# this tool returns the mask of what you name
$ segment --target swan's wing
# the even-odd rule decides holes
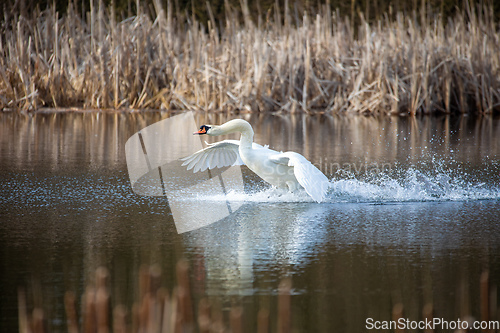
[[[289,164],[290,158],[283,153],[284,152],[279,152],[279,154],[273,155],[270,156],[269,159],[270,160],[275,163],[280,164],[287,166],[289,166]]]
[[[294,174],[298,182],[315,201],[320,202],[324,200],[330,184],[327,177],[310,162],[306,158],[299,154],[294,152],[287,152],[278,154],[269,157],[270,160],[276,163],[290,166],[294,168]]]
[[[244,164],[239,155],[239,141],[235,140],[225,140],[211,144],[210,144],[205,148],[187,157],[181,159],[183,162],[182,166],[187,166],[187,170],[193,169],[194,173],[208,169],[212,169],[216,167],[220,168],[235,165],[242,165]]]

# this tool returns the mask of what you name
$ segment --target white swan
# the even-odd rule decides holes
[[[301,187],[316,201],[320,202],[324,200],[329,186],[328,178],[300,154],[293,152],[279,152],[269,149],[253,142],[254,131],[247,121],[240,119],[235,119],[220,125],[201,125],[200,130],[192,134],[216,136],[237,132],[241,132],[241,140],[226,140],[215,143],[183,159],[183,166],[187,165],[187,170],[193,169],[194,172],[221,167],[244,164],[251,170],[267,182],[279,188],[287,188],[292,192]]]

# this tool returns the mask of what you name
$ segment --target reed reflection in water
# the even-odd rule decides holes
[[[433,303],[435,315],[451,321],[469,314],[479,317],[479,282],[482,271],[489,270],[491,286],[500,282],[499,165],[499,146],[500,122],[493,118],[403,118],[272,116],[244,115],[256,132],[255,141],[279,150],[296,150],[317,165],[325,161],[344,164],[390,163],[392,172],[374,179],[362,172],[346,175],[353,181],[346,184],[345,173],[327,173],[336,189],[344,189],[343,193],[332,193],[329,203],[317,205],[297,195],[275,192],[243,168],[246,192],[236,194],[244,204],[236,213],[213,225],[181,235],[177,234],[167,200],[163,197],[139,197],[132,192],[127,173],[124,148],[127,138],[143,128],[170,115],[166,113],[69,113],[24,115],[5,113],[0,115],[0,241],[2,273],[0,277],[1,308],[0,331],[14,331],[17,324],[17,286],[26,286],[29,307],[40,306],[45,310],[51,331],[65,331],[63,296],[67,289],[83,295],[85,284],[93,282],[95,269],[103,265],[110,269],[112,303],[130,306],[139,294],[137,276],[142,264],[158,264],[164,272],[161,283],[171,290],[176,282],[174,267],[180,258],[186,258],[190,266],[190,279],[195,302],[205,295],[226,310],[233,304],[242,305],[248,318],[256,318],[256,311],[264,305],[274,310],[279,280],[289,277],[293,280],[292,299],[293,327],[299,331],[331,331],[358,332],[363,330],[366,317],[390,321],[394,304],[404,303],[404,315],[411,319],[419,319],[426,304]],[[446,174],[451,189],[463,191],[455,201],[439,192],[432,198],[424,178],[434,172]],[[422,199],[394,200],[388,183],[401,181],[401,191],[427,191]],[[223,115],[196,114],[196,124],[218,124],[230,119]],[[495,292],[491,294],[491,317],[496,316]],[[203,193],[199,198],[209,203],[220,199]],[[360,186],[356,196],[342,185]],[[404,185],[414,177],[421,188]],[[245,322],[249,332],[257,325],[249,319]],[[408,169],[416,172],[408,177]]]

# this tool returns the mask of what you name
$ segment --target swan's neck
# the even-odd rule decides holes
[[[226,135],[227,134],[235,132],[241,132],[240,145],[241,148],[250,148],[252,147],[254,132],[251,126],[247,121],[240,119],[234,119],[220,126],[220,129],[224,131]]]
[[[241,132],[240,145],[243,148],[252,148],[252,146],[254,134],[253,130],[249,124],[249,130]]]

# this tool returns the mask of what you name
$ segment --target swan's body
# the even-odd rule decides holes
[[[213,136],[222,135],[241,131],[241,140],[226,140],[211,144],[206,148],[199,151],[190,156],[183,159],[183,166],[187,165],[188,170],[193,168],[193,172],[239,164],[244,164],[251,170],[267,182],[279,188],[287,188],[292,192],[301,187],[317,202],[323,201],[329,186],[328,178],[300,154],[293,152],[278,152],[252,142],[254,134],[252,127],[247,121],[240,119],[234,119],[220,126],[208,125],[202,125],[199,131],[193,134],[207,134]]]

